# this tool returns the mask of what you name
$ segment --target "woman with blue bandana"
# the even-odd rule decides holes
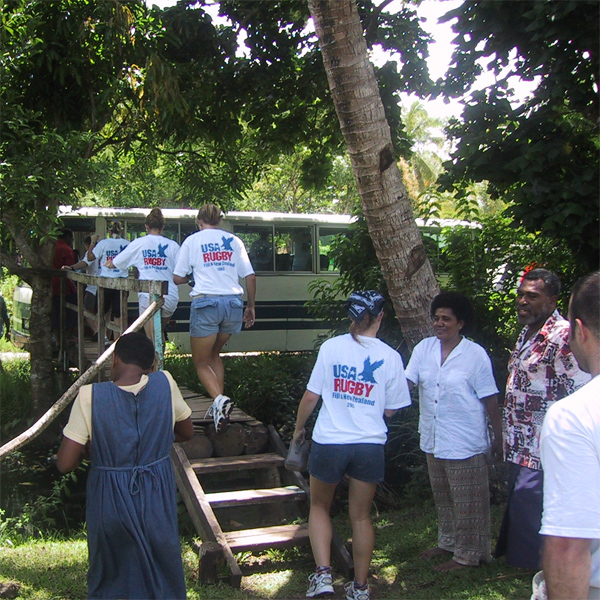
[[[398,353],[376,337],[383,315],[384,298],[373,290],[352,293],[346,304],[351,321],[350,332],[328,340],[321,346],[315,366],[300,404],[292,444],[305,437],[305,424],[321,397],[323,401],[314,427],[309,461],[310,491],[309,535],[317,569],[310,577],[306,596],[311,598],[334,593],[330,562],[332,528],[329,512],[338,483],[347,475],[349,482],[349,511],[353,534],[352,539],[355,579],[345,585],[346,600],[369,600],[368,572],[374,545],[374,533],[370,514],[377,483],[384,479],[384,447],[387,437],[387,428],[384,417],[411,403],[409,391],[402,360]]]

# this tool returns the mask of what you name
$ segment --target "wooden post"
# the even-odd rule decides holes
[[[84,315],[84,295],[85,291],[84,284],[77,282],[77,312],[78,334],[78,361],[79,373],[84,373],[85,351],[85,347],[84,330],[85,326]]]
[[[199,583],[205,585],[210,584],[214,584],[218,582],[218,574],[217,570],[218,564],[224,561],[223,548],[218,542],[206,541],[201,544],[198,551],[199,559],[199,573],[198,577]]]
[[[153,324],[154,342],[156,355],[158,364],[158,369],[162,371],[163,365],[163,345],[162,322],[162,309],[154,313]],[[151,296],[152,301],[155,302],[161,297],[154,293]]]

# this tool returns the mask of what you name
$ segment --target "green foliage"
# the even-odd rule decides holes
[[[31,395],[29,386],[30,374],[30,360],[23,358],[3,359],[0,374],[0,439],[7,439],[14,432],[26,425],[31,403]]]
[[[508,204],[506,213],[533,233],[539,232],[558,241],[565,240],[587,270],[596,269],[599,263],[599,154],[597,74],[600,68],[597,49],[600,35],[600,5],[593,0],[525,1],[512,4],[509,11],[504,3],[483,1],[465,2],[445,16],[443,20],[458,19],[453,26],[458,44],[447,77],[439,85],[446,95],[463,95],[484,68],[496,76],[493,86],[473,92],[466,100],[462,120],[451,122],[447,132],[457,141],[450,161],[444,164],[449,172],[440,179],[443,190],[463,189],[471,182],[487,182],[492,199],[501,198]],[[524,103],[517,100],[510,79],[512,75],[535,84],[535,91]]]
[[[10,317],[12,313],[13,305],[13,295],[14,289],[18,283],[18,277],[14,275],[11,275],[6,267],[0,267],[0,293],[3,297]]]
[[[473,338],[487,350],[493,361],[497,380],[500,388],[505,380],[507,360],[521,328],[517,323],[515,305],[518,282],[525,268],[533,265],[554,271],[561,279],[564,291],[559,305],[565,313],[569,290],[574,281],[584,273],[584,268],[573,255],[565,242],[559,242],[540,234],[532,234],[511,224],[509,218],[487,217],[482,220],[482,230],[458,227],[444,230],[445,242],[442,257],[444,269],[449,275],[449,286],[463,293],[473,301],[476,315],[476,324],[472,333]]]
[[[0,508],[0,547],[20,544],[32,539],[52,537],[60,534],[69,536],[68,520],[64,511],[65,499],[71,495],[70,487],[77,482],[79,474],[87,469],[83,465],[77,469],[53,481],[49,494],[38,495],[35,499],[22,505],[20,512],[13,516],[7,516],[5,511]],[[19,453],[14,453],[10,458],[5,473],[23,468],[19,465]]]
[[[262,353],[257,355],[237,356],[223,356],[225,371],[225,393],[231,397],[240,409],[264,423],[273,425],[278,429],[283,429],[289,433],[293,428],[298,404],[305,390],[315,359],[312,353]],[[207,393],[202,389],[190,357],[166,354],[165,359],[165,369],[169,371],[180,385]]]

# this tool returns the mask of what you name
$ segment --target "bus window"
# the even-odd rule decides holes
[[[234,232],[243,242],[246,248],[253,267],[255,271],[274,271],[273,242],[273,230],[272,226],[241,225],[234,227]]]
[[[319,272],[337,271],[334,267],[333,262],[330,257],[331,246],[335,236],[339,235],[343,233],[342,229],[337,228],[319,227],[318,245],[319,253]]]
[[[127,224],[127,230],[126,228],[127,233],[126,237],[129,241],[133,241],[133,240],[146,234],[145,224],[142,222],[134,222],[128,221]]]
[[[181,245],[186,238],[191,235],[198,231],[195,221],[190,223],[181,221],[180,224],[180,231],[179,244]]]
[[[146,231],[145,222],[135,222],[127,221],[127,238],[130,242],[139,237],[146,235]],[[179,223],[169,223],[168,221],[162,233],[164,237],[177,241],[179,238]]]
[[[275,231],[274,244],[276,251],[276,271],[294,271],[313,272],[313,254],[312,227],[308,226],[297,226],[295,227],[276,227]]]

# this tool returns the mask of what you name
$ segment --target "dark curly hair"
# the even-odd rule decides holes
[[[139,332],[133,332],[122,336],[118,339],[115,345],[115,353],[121,360],[125,364],[132,364],[138,366],[144,370],[150,370],[153,365],[155,357],[154,343],[143,333]]]
[[[464,322],[464,329],[467,330],[471,327],[474,321],[474,310],[471,301],[464,295],[458,292],[447,291],[439,294],[432,301],[430,312],[431,317],[433,318],[437,309],[442,308],[446,308],[452,310],[457,320]]]

